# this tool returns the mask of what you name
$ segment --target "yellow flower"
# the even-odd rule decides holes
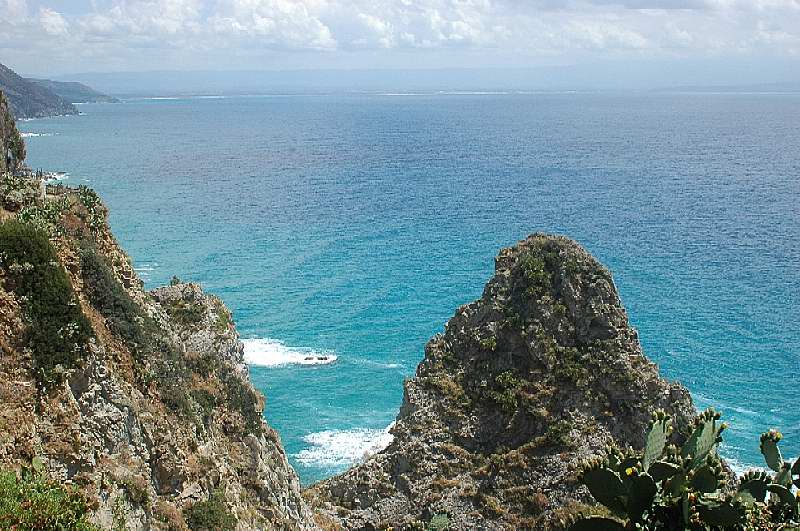
[[[626,475],[628,476],[632,476],[634,473],[635,469],[632,467],[628,467],[625,471]]]

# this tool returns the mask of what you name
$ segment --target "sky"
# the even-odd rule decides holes
[[[55,77],[88,72],[124,72],[174,70],[215,70],[263,71],[308,69],[353,69],[578,68],[587,72],[608,70],[610,77],[631,76],[631,71],[651,73],[667,82],[674,71],[675,83],[800,81],[800,0],[264,0],[0,0],[0,61],[25,75]]]

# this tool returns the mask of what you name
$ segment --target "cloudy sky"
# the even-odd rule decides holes
[[[0,0],[0,61],[28,75],[49,75],[101,71],[341,68],[528,67],[595,63],[602,60],[636,64],[689,61],[699,64],[743,64],[752,75],[753,65],[772,64],[765,81],[780,77],[782,68],[800,63],[800,0]]]

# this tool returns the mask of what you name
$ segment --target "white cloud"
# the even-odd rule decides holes
[[[168,61],[193,60],[195,68],[203,57],[225,57],[226,63],[206,67],[252,67],[260,64],[258,58],[280,54],[322,54],[345,63],[356,54],[432,57],[437,54],[465,63],[440,66],[466,66],[472,54],[480,53],[510,62],[521,62],[520,58],[559,57],[573,59],[584,54],[604,54],[610,57],[641,56],[697,57],[723,53],[736,54],[758,53],[784,56],[800,53],[800,0],[98,0],[85,3],[85,11],[57,12],[53,0],[0,0],[0,49],[6,54],[52,56],[60,55],[76,62],[86,56],[88,70],[91,62],[121,65],[134,60],[158,68],[170,68]],[[22,50],[33,39],[36,49]],[[29,18],[31,9],[38,9],[38,17]]]
[[[41,8],[39,12],[39,20],[42,27],[47,34],[54,36],[63,36],[68,34],[69,25],[62,15],[56,11],[48,8]]]
[[[0,0],[0,12],[4,13],[0,18],[4,19],[11,22],[20,21],[27,17],[28,9],[26,0]]]

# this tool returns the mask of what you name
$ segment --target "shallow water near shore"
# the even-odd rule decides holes
[[[455,94],[333,95],[137,100],[115,105],[83,104],[82,115],[21,122],[32,167],[68,173],[64,183],[93,185],[111,208],[111,225],[149,288],[168,282],[172,275],[199,282],[230,305],[246,345],[253,383],[267,395],[266,417],[279,432],[304,485],[330,475],[389,441],[386,431],[401,404],[403,379],[412,375],[428,338],[439,331],[457,307],[478,297],[492,272],[495,253],[535,231],[558,232],[577,239],[611,270],[632,322],[639,330],[645,352],[668,378],[680,380],[690,389],[699,407],[717,405],[731,424],[723,451],[738,466],[761,465],[757,435],[771,426],[783,429],[785,455],[800,454],[800,413],[793,405],[800,355],[800,94]]]

